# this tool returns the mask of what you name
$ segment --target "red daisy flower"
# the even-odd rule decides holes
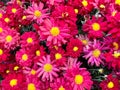
[[[38,37],[39,39],[39,37],[36,32],[29,31],[31,32],[25,32],[21,37],[21,42],[20,40],[21,46],[22,47],[24,48],[25,47],[30,47],[36,45],[40,44],[39,43]]]
[[[103,36],[103,32],[107,30],[107,23],[105,21],[104,22],[102,18],[100,18],[96,19],[94,16],[91,20],[87,20],[85,24],[83,26],[83,30],[86,32],[88,32],[88,36],[94,38],[99,38]]]
[[[77,39],[71,39],[66,48],[67,52],[68,55],[74,57],[79,57],[81,52],[82,52],[83,46],[81,41]]]
[[[102,90],[119,90],[120,89],[119,84],[119,82],[117,78],[113,76],[111,75],[113,74],[111,74],[107,76],[106,80],[103,80],[100,84],[100,88],[101,86]]]
[[[21,50],[17,51],[16,56],[16,61],[22,66],[31,66],[33,58],[33,55],[30,50],[23,49],[19,49]]]
[[[21,73],[12,73],[8,75],[7,75],[3,81],[2,79],[2,90],[21,90],[23,84],[25,79],[24,80],[24,75]]]

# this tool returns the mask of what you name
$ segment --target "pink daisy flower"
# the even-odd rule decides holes
[[[26,66],[31,66],[33,58],[33,53],[32,55],[31,51],[24,49],[19,49],[21,50],[17,51],[16,56],[16,60],[20,65],[25,67]]]
[[[45,56],[41,59],[40,60],[37,64],[40,66],[38,70],[37,69],[38,77],[43,77],[41,78],[42,80],[43,81],[50,80],[50,82],[55,78],[53,77],[58,77],[58,74],[57,73],[59,70],[56,66],[52,60],[51,62],[50,55],[46,55],[48,56]]]
[[[76,66],[72,68],[67,70],[65,75],[65,79],[66,77],[68,81],[69,80],[71,82],[72,90],[85,90],[83,89],[91,90],[92,85],[93,83],[91,79],[90,73],[84,68],[80,68],[77,66]]]
[[[76,39],[70,39],[70,42],[68,43],[66,48],[67,52],[68,55],[75,58],[79,57],[82,51],[83,47],[82,42],[80,40]]]
[[[59,23],[52,18],[53,19],[48,20],[50,19],[46,19],[44,22],[44,26],[40,26],[40,30],[38,32],[40,35],[42,40],[47,40],[47,45],[49,46],[50,45],[54,45],[61,46],[61,44],[65,44],[66,43],[68,38],[70,38],[69,29],[68,27],[63,24],[65,23],[60,23],[59,21]]]
[[[20,44],[21,42],[21,47],[25,48],[25,47],[29,48],[27,47],[32,47],[32,46],[40,44],[39,43],[38,37],[39,39],[39,37],[36,32],[35,32],[29,31],[31,32],[24,32],[26,33],[22,34]]]
[[[61,77],[56,79],[55,80],[53,83],[51,83],[50,87],[51,85],[52,90],[72,90],[71,87],[70,82],[63,77]]]
[[[4,30],[4,31],[0,36],[0,42],[3,43],[5,48],[9,49],[13,49],[18,46],[19,46],[19,42],[20,38],[19,37],[19,33],[14,30],[7,29],[9,30]]]
[[[48,9],[43,9],[44,5],[44,4],[40,2],[38,6],[36,3],[32,3],[32,6],[29,6],[27,10],[26,9],[27,19],[32,20],[36,20],[37,23],[42,23],[44,19],[48,17],[49,13],[47,13]]]

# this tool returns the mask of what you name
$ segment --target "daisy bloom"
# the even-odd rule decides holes
[[[55,79],[56,80],[52,83],[50,84],[52,85],[50,85],[53,90],[72,90],[70,84],[70,82],[63,77],[62,77]]]
[[[45,20],[44,19],[48,17],[49,13],[47,13],[48,9],[42,9],[44,8],[44,4],[40,2],[38,6],[36,3],[32,3],[32,6],[29,6],[27,10],[25,11],[27,16],[27,20],[28,19],[33,21],[34,20],[36,20],[37,23],[41,23]]]
[[[1,85],[2,83],[2,89],[5,90],[20,90],[21,89],[23,84],[24,84],[25,78],[23,74],[21,73],[10,73],[12,74],[8,74],[5,78],[4,81],[3,79]]]
[[[83,24],[83,31],[87,32],[89,37],[94,38],[99,38],[103,37],[103,31],[104,33],[107,29],[106,25],[107,27],[107,23],[105,21],[104,22],[102,18],[95,19],[97,18],[93,17],[91,20],[87,20],[85,24]]]
[[[120,86],[119,88],[119,83],[118,79],[111,74],[107,76],[106,80],[103,80],[100,84],[101,89],[102,87],[102,90],[119,90]]]
[[[40,44],[39,43],[38,37],[39,39],[39,37],[36,32],[35,32],[29,31],[31,32],[26,32],[21,35],[21,39],[20,43],[22,48],[28,47],[32,47],[32,46]]]
[[[81,41],[77,39],[70,39],[70,42],[68,43],[66,48],[67,52],[68,55],[75,58],[79,57],[83,49],[83,46]]]
[[[48,46],[53,45],[61,46],[61,44],[64,44],[68,41],[66,40],[70,38],[69,29],[66,25],[63,24],[65,23],[61,23],[57,21],[56,21],[52,18],[53,19],[48,20],[50,19],[46,19],[44,22],[44,26],[40,26],[40,30],[38,32],[41,37],[42,40],[47,40],[47,44]]]
[[[91,79],[90,73],[84,68],[80,68],[77,66],[75,67],[74,67],[70,69],[67,70],[65,75],[65,79],[66,77],[68,81],[69,80],[71,82],[72,90],[85,90],[83,89],[91,90],[92,85],[93,83]]]
[[[57,73],[59,70],[56,66],[52,60],[51,62],[50,55],[46,55],[48,56],[45,56],[41,59],[40,60],[37,64],[39,65],[37,66],[40,66],[37,71],[38,75],[38,77],[43,77],[41,78],[42,80],[43,81],[50,80],[50,82],[53,81],[54,77],[58,77],[58,74]]]
[[[84,48],[84,56],[82,56],[86,59],[88,59],[88,64],[91,64],[93,67],[94,63],[96,66],[100,66],[100,64],[103,64],[103,60],[106,59],[104,57],[103,50],[105,50],[104,44],[103,46],[99,40],[98,42],[95,38],[93,42],[93,43],[89,45],[89,46]]]
[[[31,66],[33,58],[33,55],[30,50],[23,49],[19,49],[21,50],[17,51],[16,56],[16,61],[22,66]]]
[[[3,43],[5,48],[9,49],[13,49],[18,46],[19,46],[19,42],[20,38],[19,37],[19,33],[14,30],[8,29],[9,30],[4,30],[4,31],[0,36],[0,43]]]

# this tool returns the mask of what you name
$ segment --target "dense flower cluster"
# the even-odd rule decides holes
[[[120,36],[120,0],[2,0],[0,3],[0,90],[120,90]]]

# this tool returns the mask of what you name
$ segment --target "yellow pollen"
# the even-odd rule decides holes
[[[8,35],[9,36],[6,36],[5,40],[6,38],[6,42],[11,42],[12,40],[12,36]]]
[[[34,84],[33,83],[29,83],[28,86],[27,90],[36,90],[36,88]]]
[[[84,45],[87,45],[88,43],[88,41],[86,40],[81,40]]]
[[[10,80],[10,86],[12,87],[17,85],[17,79],[14,79]]]
[[[116,52],[116,50],[113,55],[115,59],[116,58],[119,58],[120,56],[120,52]]]
[[[1,48],[0,50],[0,55],[2,55],[3,54],[3,50]]]
[[[69,13],[67,12],[66,12],[62,13],[62,15],[63,19],[64,17],[68,17],[69,15]]]
[[[36,71],[32,69],[31,72],[32,75],[35,75],[36,73]]]
[[[102,8],[105,8],[105,5],[101,4],[100,7],[100,8],[104,9]]]
[[[26,61],[27,59],[28,61],[28,55],[27,54],[23,54],[22,56],[22,60]]]
[[[0,34],[3,30],[0,26]]]
[[[40,50],[37,50],[36,52],[36,56],[40,56],[41,52],[40,54]]]
[[[19,66],[15,66],[14,69],[16,72],[19,68]]]
[[[62,86],[60,86],[59,90],[64,90],[66,89]]]
[[[88,6],[88,1],[87,0],[83,0],[82,3],[82,4],[84,7]]]
[[[0,14],[0,18],[2,18],[3,14],[1,12]]]
[[[22,20],[26,20],[24,19],[28,18],[24,15],[22,18]]]
[[[27,41],[27,43],[32,43],[33,41],[33,39],[32,38],[28,38]]]
[[[119,44],[117,42],[113,42],[114,49],[117,50],[119,49]]]
[[[55,49],[58,50],[58,46],[54,46]]]
[[[74,11],[77,15],[79,11],[78,10],[78,9],[74,9]]]
[[[10,71],[11,70],[6,70],[7,75]]]
[[[54,36],[58,36],[60,33],[60,31],[58,27],[52,27],[52,29],[50,31],[51,35]]]
[[[12,11],[12,13],[16,13],[17,9],[15,8],[13,8]]]
[[[37,10],[34,11],[34,17],[35,15],[38,19],[42,14],[41,11]]]
[[[97,23],[93,23],[92,25],[92,29],[95,31],[99,31],[100,29],[100,25]]]
[[[113,17],[116,15],[117,11],[113,11],[112,14]]]
[[[49,72],[51,72],[53,68],[51,64],[48,63],[44,65],[44,71]]]
[[[95,49],[92,53],[94,57],[98,58],[100,56],[101,52],[99,49]]]
[[[111,80],[107,85],[108,88],[110,89],[114,87],[114,84]]]
[[[73,51],[77,51],[78,49],[79,48],[75,46],[73,49]]]
[[[63,56],[59,53],[56,53],[55,56],[56,60],[63,58],[61,57]]]
[[[78,84],[82,84],[84,79],[83,80],[83,76],[81,75],[76,75],[75,78],[75,83]]]
[[[9,18],[5,18],[4,20],[7,24],[10,20]]]
[[[115,4],[120,5],[120,0],[115,0]]]

